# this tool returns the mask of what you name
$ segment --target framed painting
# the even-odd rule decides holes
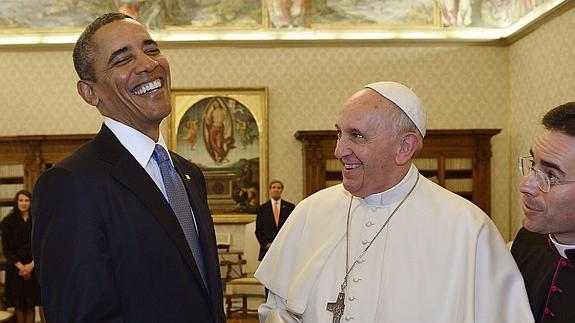
[[[170,122],[169,144],[171,149],[200,167],[205,176],[210,209],[215,218],[221,217],[236,220],[243,215],[255,214],[257,206],[267,198],[268,166],[268,138],[267,87],[260,88],[192,89],[172,89],[172,112]]]

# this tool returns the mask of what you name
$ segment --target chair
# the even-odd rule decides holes
[[[259,264],[258,257],[260,247],[255,235],[255,221],[245,225],[244,242],[244,258],[239,262],[241,277],[229,279],[226,283],[225,295],[226,303],[226,314],[228,318],[236,312],[240,312],[245,316],[249,313],[257,313],[257,308],[248,308],[248,297],[256,298],[263,302],[265,301],[265,292],[264,288],[253,276]],[[237,306],[236,300],[241,300],[241,305]]]
[[[16,323],[16,319],[14,313],[13,313],[9,311],[4,310],[0,311],[0,323]]]
[[[15,315],[12,311],[8,311],[5,306],[4,303],[5,299],[4,298],[4,284],[0,283],[0,323],[16,323],[16,319]]]
[[[222,233],[216,232],[216,237],[217,249],[222,249],[226,251],[226,252],[229,251],[231,244],[231,233],[225,232]]]
[[[0,286],[0,323],[16,323],[16,317],[12,311],[7,311],[5,305],[5,287],[4,283],[5,279],[5,272],[7,264],[7,261],[0,247],[0,275],[1,279]],[[0,238],[0,246],[1,244],[1,236]]]

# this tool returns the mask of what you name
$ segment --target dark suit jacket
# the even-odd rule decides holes
[[[267,251],[265,245],[272,242],[287,219],[295,207],[295,205],[282,199],[280,206],[280,214],[279,225],[276,227],[271,200],[269,200],[258,207],[256,221],[256,229],[255,233],[260,245],[259,259],[261,262]]]
[[[62,162],[48,170],[41,176],[35,187],[31,214],[33,218],[33,254],[41,289],[47,322],[224,322],[221,283],[213,224],[207,202],[204,177],[198,167],[175,154],[171,154],[175,167],[186,187],[194,213],[200,237],[208,279],[208,288],[203,282],[183,232],[168,202],[145,170],[121,144],[112,132],[104,125],[96,137]]]

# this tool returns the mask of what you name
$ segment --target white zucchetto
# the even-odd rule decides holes
[[[421,101],[411,89],[400,83],[388,81],[383,81],[369,84],[364,86],[365,88],[369,88],[374,90],[384,97],[391,101],[401,109],[410,119],[415,125],[424,138],[426,131],[426,114]]]

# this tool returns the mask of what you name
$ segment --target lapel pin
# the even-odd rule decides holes
[[[187,174],[185,174],[186,179],[190,180],[191,179],[189,175]]]

